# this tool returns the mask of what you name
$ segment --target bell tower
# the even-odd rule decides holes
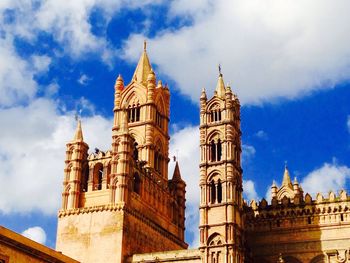
[[[235,262],[239,263],[244,262],[242,218],[243,209],[242,198],[242,182],[241,153],[240,107],[240,103],[236,95],[232,92],[230,87],[224,85],[223,77],[219,66],[219,76],[216,88],[214,92],[214,96],[208,100],[204,89],[200,98],[200,208],[200,247],[202,262],[208,263]]]
[[[113,132],[117,131],[122,118],[122,112],[126,111],[128,115],[129,134],[134,138],[134,152],[138,160],[143,162],[146,167],[153,169],[161,181],[166,182],[168,177],[169,147],[169,140],[168,129],[170,109],[170,93],[167,85],[163,85],[161,79],[156,84],[156,76],[151,66],[146,49],[146,42],[144,42],[144,49],[132,78],[132,81],[126,88],[120,75],[116,81],[115,92],[114,121]]]
[[[106,151],[96,149],[94,153],[88,154],[88,144],[84,142],[80,121],[74,138],[67,146],[65,177],[63,183],[62,206],[58,213],[58,221],[56,249],[84,263],[101,262],[126,262],[132,254],[169,250],[177,250],[187,248],[184,238],[185,224],[185,201],[186,185],[181,176],[178,163],[171,179],[168,178],[169,146],[169,137],[168,133],[170,94],[168,87],[157,80],[148,58],[145,42],[143,52],[129,84],[125,85],[123,78],[119,75],[114,86],[114,100],[111,148]]]

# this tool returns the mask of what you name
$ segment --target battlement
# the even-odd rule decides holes
[[[265,230],[275,228],[287,228],[300,226],[323,225],[327,225],[350,224],[350,197],[344,189],[337,195],[331,191],[326,198],[319,192],[314,200],[308,192],[305,196],[294,196],[294,198],[289,198],[285,196],[281,199],[273,198],[270,205],[264,198],[258,203],[254,200],[244,207],[245,211],[245,217],[246,229],[249,231]]]

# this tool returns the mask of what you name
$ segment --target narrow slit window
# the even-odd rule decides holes
[[[217,189],[217,193],[218,203],[221,203],[222,201],[222,185],[220,180],[218,180]]]
[[[211,202],[213,205],[216,201],[216,186],[214,180],[212,180],[210,185],[211,195]]]

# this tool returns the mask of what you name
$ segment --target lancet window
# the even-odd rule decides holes
[[[211,122],[218,122],[222,120],[222,113],[220,107],[220,105],[219,104],[215,104],[211,106],[208,113],[208,121]]]
[[[138,104],[132,104],[134,105],[129,105],[128,110],[128,118],[129,122],[135,122],[140,121],[140,105]]]
[[[155,153],[154,163],[154,167],[156,171],[160,172],[162,167],[162,158],[161,154],[159,150],[158,149]]]
[[[103,170],[103,165],[101,163],[97,163],[94,167],[93,176],[93,190],[101,190],[102,188]]]
[[[212,110],[210,114],[210,121],[212,122],[216,122],[221,121],[221,113],[220,109],[215,109],[217,110]]]
[[[216,161],[220,161],[222,156],[222,144],[220,139],[216,140],[218,141],[212,140],[211,139],[210,146],[210,161],[214,162]]]
[[[210,193],[210,202],[211,204],[220,203],[222,202],[222,184],[220,179],[216,181],[213,179],[212,179],[209,185]]]
[[[83,192],[86,192],[88,188],[89,170],[89,168],[87,164],[86,163],[83,167],[82,172],[81,187],[81,191]]]

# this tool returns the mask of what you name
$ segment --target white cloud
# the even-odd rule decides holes
[[[85,74],[82,74],[78,80],[78,83],[84,86],[88,84],[88,83],[91,79]]]
[[[31,227],[22,232],[22,235],[39,243],[44,244],[45,244],[46,240],[46,234],[43,228],[42,228],[38,226],[34,226],[36,227]]]
[[[170,157],[174,156],[178,156],[179,167],[182,177],[186,183],[186,232],[190,233],[191,238],[190,247],[197,247],[199,243],[198,229],[199,219],[198,211],[199,207],[199,126],[188,126],[175,132],[175,133],[171,135],[170,146]],[[169,178],[171,178],[173,174],[175,163],[171,160],[169,167]]]
[[[194,16],[198,17],[208,13],[212,7],[211,2],[208,0],[202,1],[204,0],[194,0],[190,1],[182,0],[175,0],[177,1],[172,1],[170,7],[169,14],[171,17],[182,16],[188,17],[189,19],[193,17]]]
[[[52,82],[54,83],[50,83],[47,87],[46,85],[45,90],[44,92],[45,96],[50,98],[51,97],[56,94],[57,94],[58,91],[60,87],[59,86],[56,82]]]
[[[347,180],[350,178],[350,168],[344,165],[338,165],[335,161],[332,163],[324,163],[323,166],[311,172],[302,180],[301,184],[305,193],[310,193],[313,197],[319,192],[325,195],[331,190],[336,193],[340,190],[345,189]]]
[[[243,180],[243,190],[244,198],[247,199],[248,203],[252,200],[258,200],[259,198],[255,188],[255,183],[251,180]]]
[[[254,147],[255,146],[244,144],[242,144],[242,163],[249,162],[250,159],[253,158],[256,152],[256,151]]]
[[[180,18],[189,17],[192,23],[177,30],[171,29],[162,31],[148,42],[150,56],[154,63],[158,65],[161,71],[175,80],[182,92],[197,102],[202,88],[206,87],[210,95],[215,87],[217,72],[216,65],[221,62],[225,80],[231,82],[233,90],[237,93],[243,103],[259,102],[278,97],[293,98],[325,85],[332,86],[336,83],[350,77],[350,69],[349,64],[350,50],[347,44],[350,40],[350,35],[345,33],[350,31],[350,18],[347,11],[350,7],[350,2],[345,0],[333,1],[320,0],[296,1],[269,1],[219,0],[214,3],[209,1],[196,2],[189,7],[179,4],[183,1],[174,2],[171,11]],[[138,34],[132,34],[126,43],[124,52],[125,57],[133,61],[138,60],[141,43],[146,36]],[[194,12],[195,9],[206,10],[204,16],[202,12]]]
[[[20,37],[30,41],[36,41],[38,35],[42,33],[48,34],[63,47],[64,52],[75,58],[79,58],[88,52],[97,52],[105,62],[111,63],[116,54],[109,42],[106,36],[107,27],[114,14],[118,12],[123,8],[132,9],[141,8],[148,5],[156,5],[162,1],[129,1],[126,3],[122,0],[106,0],[108,1],[92,0],[58,1],[52,0],[31,1],[20,0],[4,1],[0,4],[0,21],[3,29],[8,35]],[[103,32],[98,35],[94,34],[91,22],[91,15],[95,12],[99,12],[101,18],[99,21]],[[13,13],[13,17],[9,22],[5,13],[10,9]],[[122,27],[122,24],[117,25]]]
[[[51,63],[51,58],[45,55],[41,56],[35,55],[34,54],[31,58],[34,69],[38,72],[46,72],[48,70],[49,66]]]
[[[34,80],[34,76],[38,71],[28,62],[17,55],[12,45],[12,40],[0,38],[0,106],[9,106],[15,103],[19,103],[27,101],[31,99],[35,96],[37,89],[37,84]],[[35,60],[39,63],[40,59],[41,58],[37,57],[33,60]]]
[[[21,106],[0,110],[0,118],[2,125],[0,132],[0,172],[0,181],[5,183],[0,184],[0,211],[5,213],[14,212],[27,212],[35,210],[41,211],[45,214],[55,214],[60,204],[60,195],[64,171],[65,144],[73,138],[75,128],[74,113],[68,112],[64,115],[58,114],[58,106],[54,101],[47,99],[35,99],[27,106]],[[84,138],[92,150],[97,147],[103,150],[110,149],[112,121],[99,116],[93,116],[82,119]]]
[[[266,132],[262,130],[260,130],[254,134],[254,136],[263,140],[267,140],[268,138],[268,136]]]
[[[199,204],[199,138],[199,126],[189,126],[177,131],[175,134],[171,135],[170,148],[170,157],[174,156],[178,156],[178,160],[181,174],[187,185],[185,190],[187,191],[186,196],[187,201],[191,203]],[[171,161],[169,168],[169,178],[171,178],[175,163]]]

